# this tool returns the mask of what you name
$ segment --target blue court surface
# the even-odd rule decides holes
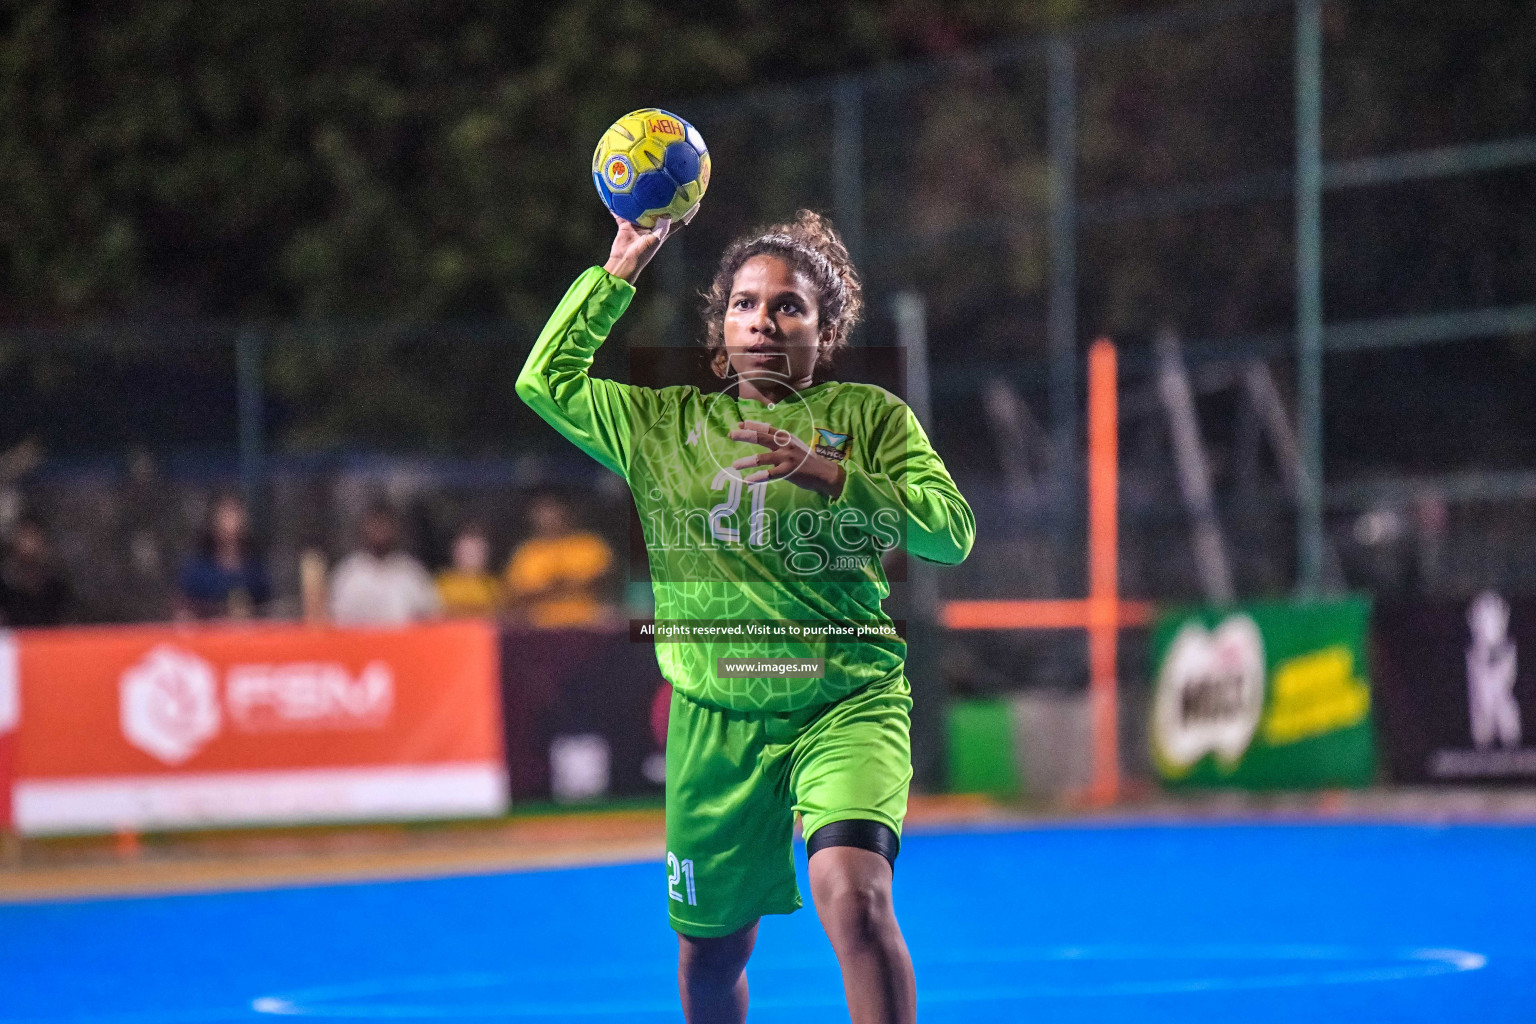
[[[1072,1022],[1525,1021],[1536,1019],[1536,827],[1236,824],[1053,827],[908,835],[897,876],[898,910],[916,962],[923,1022]],[[0,1023],[192,1024],[203,1020],[279,1024],[283,1018],[398,1021],[680,1021],[675,992],[675,941],[665,922],[666,878],[661,865],[643,864],[444,879],[0,906]],[[836,963],[810,907],[794,915],[766,919],[750,972],[754,1021],[806,1023],[847,1020]]]

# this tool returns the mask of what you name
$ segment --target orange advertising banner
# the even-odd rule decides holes
[[[507,791],[501,741],[496,636],[489,622],[464,621],[391,629],[338,629],[304,626],[136,627],[22,631],[13,635],[21,699],[15,749],[13,817],[23,835],[253,823],[493,815],[506,809]]]

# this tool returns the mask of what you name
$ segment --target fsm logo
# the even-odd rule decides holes
[[[388,663],[373,660],[355,676],[342,664],[321,662],[235,665],[229,668],[225,682],[225,703],[232,724],[242,732],[291,731],[310,728],[349,729],[382,727],[393,707],[394,675]]]
[[[120,676],[120,720],[123,734],[132,744],[168,765],[183,763],[220,732],[222,721],[214,666],[196,655],[165,645],[154,648]]]
[[[604,170],[605,179],[610,188],[615,191],[626,191],[631,187],[634,176],[634,170],[628,158],[622,154],[614,154],[608,158]]]
[[[226,728],[235,732],[251,734],[323,730],[342,731],[386,728],[395,704],[395,676],[390,664],[382,660],[370,661],[354,674],[346,665],[333,662],[303,662],[228,665],[223,671],[197,654],[167,644],[155,647],[119,677],[121,730],[130,743],[168,765],[185,763]]]

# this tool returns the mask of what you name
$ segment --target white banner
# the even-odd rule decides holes
[[[236,772],[196,775],[156,775],[17,781],[14,792],[14,816],[17,830],[26,836],[324,821],[357,821],[468,817],[501,814],[507,803],[506,773],[500,763]]]
[[[0,734],[15,731],[20,719],[20,695],[18,647],[14,633],[0,630]]]

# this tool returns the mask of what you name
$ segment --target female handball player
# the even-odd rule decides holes
[[[648,231],[621,219],[607,262],[578,277],[541,333],[517,381],[518,394],[560,433],[628,482],[643,526],[655,594],[658,663],[673,687],[666,747],[667,891],[671,925],[679,935],[679,987],[689,1024],[744,1021],[749,997],[745,970],[762,914],[793,912],[801,905],[792,852],[794,815],[802,817],[814,904],[839,961],[854,1024],[914,1021],[916,993],[911,961],[893,910],[892,882],[911,777],[909,687],[904,674],[905,644],[880,606],[890,589],[880,555],[899,545],[920,559],[953,565],[966,558],[974,538],[974,516],[910,409],[884,388],[825,378],[861,312],[863,290],[847,249],[827,221],[806,210],[793,220],[741,238],[726,248],[705,299],[706,355],[724,390],[643,387],[589,376],[594,354],[632,299],[639,275],[673,228],[665,218]]]

